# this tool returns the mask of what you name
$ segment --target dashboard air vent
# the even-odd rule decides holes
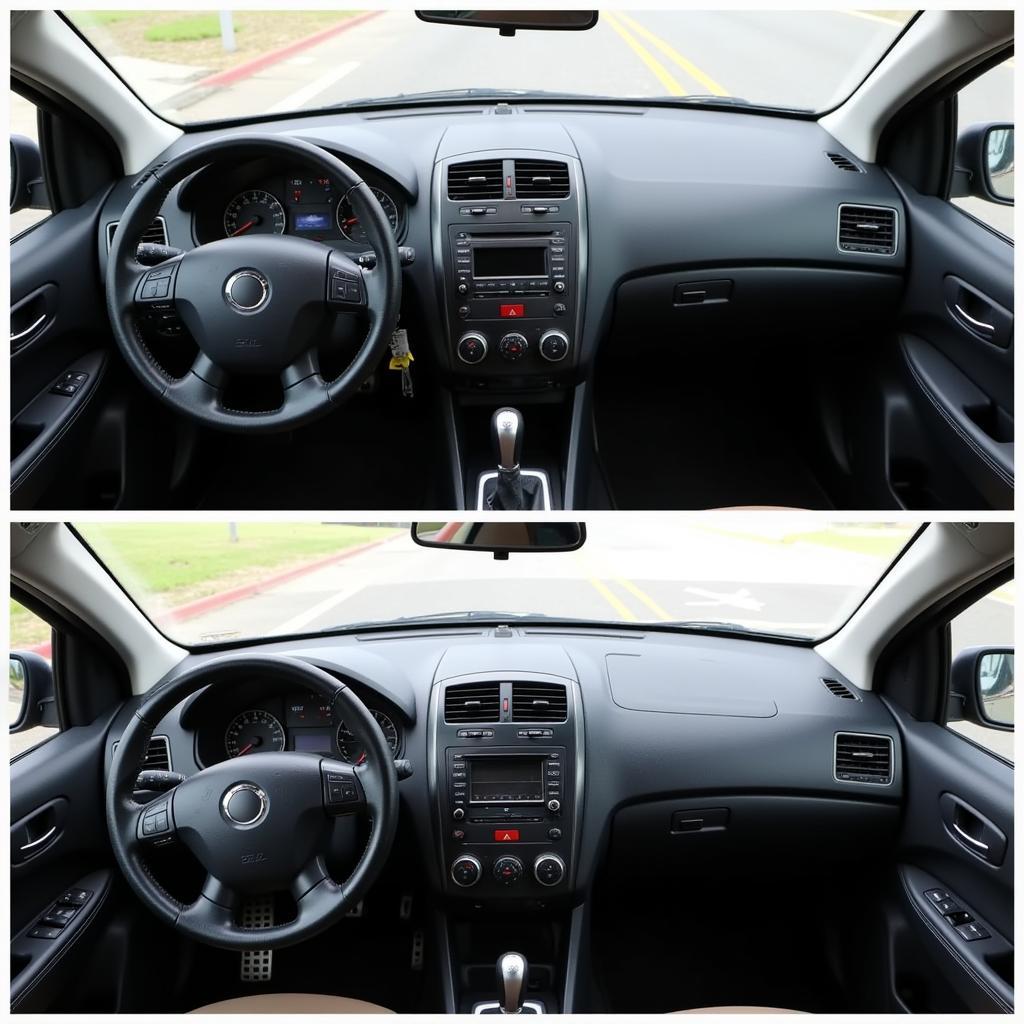
[[[146,752],[139,766],[139,771],[170,771],[172,767],[168,737],[161,735],[150,737]],[[119,743],[115,742],[112,749],[116,752]]]
[[[512,682],[512,722],[564,722],[567,717],[567,693],[565,685],[556,683]]]
[[[503,173],[502,160],[493,160],[475,161],[449,165],[448,171],[448,199],[456,201],[498,199],[503,198]]]
[[[827,152],[826,155],[831,162],[838,168],[845,171],[860,173],[864,173],[860,167],[848,158],[839,153],[831,152]]]
[[[568,198],[570,190],[568,165],[562,162],[554,161],[520,159],[515,161],[515,185],[517,198],[522,199],[546,198],[551,199]]]
[[[822,682],[829,691],[836,697],[847,700],[857,700],[859,699],[851,689],[837,680],[829,678],[822,678]]]
[[[893,255],[896,250],[897,239],[896,230],[896,211],[890,208],[842,204],[839,208],[838,246],[841,251],[871,253],[883,255]]]
[[[152,244],[164,246],[168,246],[168,241],[165,222],[162,217],[157,217],[143,232],[140,244]],[[119,224],[119,221],[107,223],[107,248],[110,249],[114,235]]]
[[[848,733],[837,733],[835,739],[835,756],[834,773],[837,781],[887,785],[892,782],[893,742],[889,736]]]
[[[463,684],[448,687],[445,694],[445,721],[453,723],[498,722],[500,717],[500,683]]]

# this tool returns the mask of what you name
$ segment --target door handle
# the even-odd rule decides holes
[[[30,326],[19,332],[11,334],[10,341],[13,343],[27,337],[35,332],[47,319],[45,312],[33,323]]]
[[[954,309],[961,319],[977,330],[987,333],[994,333],[996,328],[994,324],[987,323],[972,316],[963,309],[959,303],[954,303]]]
[[[57,826],[53,825],[44,835],[24,845],[20,846],[20,852],[25,853],[34,849],[49,840],[57,831]]]
[[[975,847],[987,853],[990,849],[989,845],[971,836],[959,826],[955,819],[951,823],[954,831],[965,841]]]
[[[947,792],[941,795],[939,802],[942,821],[948,835],[960,848],[990,864],[999,865],[1004,859],[1007,847],[1007,836],[997,825],[963,800],[951,793]]]

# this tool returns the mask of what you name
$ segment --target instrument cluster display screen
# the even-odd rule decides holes
[[[485,757],[468,759],[470,803],[522,803],[543,803],[543,770],[544,762],[542,758],[514,756],[510,757]]]

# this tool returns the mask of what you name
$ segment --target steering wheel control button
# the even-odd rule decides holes
[[[517,856],[505,855],[496,860],[493,867],[493,875],[496,881],[506,886],[512,886],[520,880],[523,874],[523,863]]]
[[[173,309],[173,287],[180,261],[175,260],[150,270],[141,280],[136,293],[136,302],[144,306],[159,310]]]
[[[352,808],[360,802],[360,789],[354,773],[332,769],[324,771],[324,801],[328,809],[343,812]]]
[[[466,854],[459,857],[453,862],[450,873],[453,882],[460,887],[468,888],[476,884],[482,876],[482,867],[480,861],[472,855]]]
[[[240,783],[226,790],[221,799],[221,810],[225,820],[236,827],[243,828],[251,828],[260,824],[265,818],[269,809],[269,800],[266,793],[258,786],[253,783]]]
[[[534,876],[541,885],[548,887],[556,885],[563,880],[565,873],[565,865],[561,858],[554,854],[549,854],[540,855],[534,863]]]
[[[224,286],[224,296],[228,305],[238,313],[249,315],[260,311],[269,302],[270,292],[269,281],[259,271],[252,269],[242,269],[229,276]]]
[[[330,298],[332,302],[347,304],[359,304],[362,300],[359,273],[334,268],[331,273],[330,284]]]

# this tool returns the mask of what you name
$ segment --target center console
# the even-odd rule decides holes
[[[436,813],[443,871],[442,888],[448,895],[502,903],[539,901],[570,893],[574,879],[582,778],[582,722],[575,681],[530,672],[513,679],[492,673],[440,684],[436,689],[433,729]]]
[[[475,388],[525,389],[548,386],[572,370],[578,359],[581,303],[585,280],[586,234],[582,177],[577,159],[561,154],[525,150],[509,152],[485,152],[442,160],[436,169],[435,240],[451,369],[461,384]]]

